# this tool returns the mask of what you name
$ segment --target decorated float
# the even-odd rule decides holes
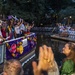
[[[36,48],[36,40],[37,40],[36,35],[35,33],[26,34],[25,36],[19,38],[12,39],[4,42],[0,45],[0,64],[4,63],[4,61],[6,61],[6,60],[10,60],[10,59],[17,59],[20,60],[22,62],[26,61],[24,60],[24,57],[25,59],[28,59],[29,57],[27,57],[29,53],[30,54],[30,57],[33,55],[34,55],[35,49]],[[32,53],[32,54],[31,54]],[[25,57],[26,57],[26,58]]]

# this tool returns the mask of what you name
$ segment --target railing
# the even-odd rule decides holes
[[[51,40],[54,47],[52,48],[59,49],[57,50],[62,51],[62,49],[65,44],[65,43],[70,42],[75,42],[75,39],[74,38],[66,37],[62,37],[58,35],[51,35]]]

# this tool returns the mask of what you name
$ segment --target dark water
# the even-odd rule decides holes
[[[63,48],[66,42],[53,40],[52,39],[50,36],[51,36],[50,32],[42,32],[44,33],[41,32],[39,33],[37,33],[37,41],[36,52],[35,50],[36,54],[35,52],[37,58],[38,58],[39,52],[38,51],[40,46],[44,45],[44,44],[48,46],[52,47],[52,49],[54,53],[55,59],[57,62],[58,66],[62,65],[61,64],[61,61],[64,59],[65,55],[60,52],[62,52],[62,48]]]
[[[32,61],[35,60],[39,59],[38,58],[39,52],[39,47],[45,44],[45,45],[50,46],[51,46],[54,53],[55,59],[59,67],[60,65],[61,67],[62,61],[65,57],[65,55],[61,53],[62,51],[63,45],[64,47],[65,42],[58,41],[52,40],[50,36],[52,34],[49,32],[38,32],[36,33],[37,37],[37,44],[35,52],[36,56],[26,67],[24,67],[25,74],[23,75],[33,75],[32,65]]]

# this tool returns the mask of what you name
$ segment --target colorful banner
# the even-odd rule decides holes
[[[6,43],[6,59],[8,60],[14,58],[18,59],[23,57],[24,55],[29,53],[36,45],[36,37],[34,33],[33,35],[31,35],[26,38],[25,39],[21,37],[22,38],[16,38],[18,39],[11,40]]]

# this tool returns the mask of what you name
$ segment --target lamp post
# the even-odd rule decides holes
[[[72,16],[69,16],[68,19],[68,25],[70,25],[71,24],[72,26]]]

